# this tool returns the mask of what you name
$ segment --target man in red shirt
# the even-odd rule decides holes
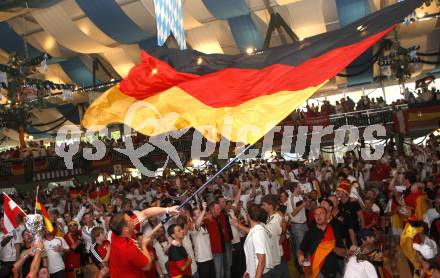
[[[391,169],[388,165],[386,161],[382,159],[379,159],[376,163],[371,170],[370,179],[372,181],[382,182],[385,179],[389,178]]]
[[[70,248],[65,254],[66,277],[75,277],[75,272],[79,271],[81,267],[81,252],[83,252],[85,247],[82,241],[81,235],[78,229],[78,223],[73,220],[68,223],[68,232],[64,236],[65,241],[66,241]]]
[[[226,244],[223,232],[220,218],[221,212],[221,208],[218,202],[213,202],[208,205],[209,214],[208,212],[207,216],[204,221],[209,234],[211,249],[214,258],[214,262],[216,274],[216,278],[223,278],[224,276],[225,270],[224,266],[225,264],[224,260],[226,248]]]
[[[139,278],[146,277],[146,271],[150,269],[152,261],[147,246],[151,238],[149,237],[143,237],[140,246],[138,247],[137,242],[131,238],[134,230],[133,217],[131,217],[125,213],[120,213],[112,217],[110,224],[112,232],[110,251],[109,267],[110,271],[110,277]],[[154,207],[146,209],[135,215],[140,224],[141,223],[148,218],[157,216],[166,213],[174,214],[177,213],[177,206],[173,207],[167,208]]]
[[[232,240],[233,236],[230,222],[228,213],[226,211],[226,202],[224,196],[217,197],[217,202],[219,203],[221,210],[219,217],[221,229],[225,243],[225,247],[224,266],[225,270],[224,275],[225,278],[231,278],[232,256]]]

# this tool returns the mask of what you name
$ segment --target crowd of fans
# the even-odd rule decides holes
[[[394,101],[388,105],[383,97],[377,97],[361,96],[357,103],[349,96],[344,97],[332,104],[327,100],[321,101],[320,106],[313,103],[311,105],[307,104],[305,109],[298,109],[292,113],[285,121],[292,122],[296,125],[303,125],[306,119],[311,119],[322,116],[328,117],[329,115],[346,113],[366,110],[383,108],[387,106],[393,106],[405,104],[423,103],[440,100],[440,92],[434,88],[430,90],[426,89],[418,89],[417,94],[406,88],[403,93],[403,98]],[[54,143],[50,143],[47,147],[42,141],[30,141],[26,148],[15,147],[6,150],[0,151],[0,161],[4,161],[31,158],[40,158],[56,156]],[[107,147],[122,147],[122,140],[117,140],[106,137],[101,138]],[[79,147],[87,147],[87,142],[81,142]],[[138,140],[134,137],[134,144]]]
[[[18,220],[21,225],[11,234],[0,233],[0,277],[96,277],[153,277],[198,277],[202,278],[269,277],[296,277],[303,274],[307,277],[392,277],[399,272],[397,255],[400,251],[408,260],[408,264],[415,277],[439,277],[437,248],[440,238],[440,138],[431,135],[425,146],[414,146],[405,154],[397,153],[393,145],[389,145],[383,158],[376,161],[363,161],[356,152],[346,153],[344,163],[336,164],[320,160],[303,162],[265,161],[243,162],[226,171],[178,212],[176,208],[215,172],[215,167],[172,175],[166,170],[162,177],[140,179],[125,175],[119,179],[81,184],[69,189],[60,186],[50,191],[41,191],[39,196],[48,211],[55,230],[45,232],[43,241],[35,241],[32,234],[27,231],[20,216]],[[10,195],[27,213],[34,210],[35,192]],[[168,215],[173,217],[165,224],[152,231]],[[98,197],[102,191],[109,191],[108,196]]]
[[[307,104],[304,110],[298,109],[291,114],[290,119],[294,122],[299,125],[303,124],[305,120],[323,116],[327,117],[330,115],[347,113],[372,109],[378,109],[390,106],[394,107],[399,105],[421,103],[427,103],[440,100],[440,91],[435,88],[430,89],[426,88],[418,88],[415,93],[407,88],[405,88],[402,94],[402,98],[394,101],[391,104],[386,102],[382,96],[374,98],[367,95],[363,96],[356,102],[349,96],[344,97],[332,104],[327,100],[321,101],[318,106],[313,103],[311,105]]]

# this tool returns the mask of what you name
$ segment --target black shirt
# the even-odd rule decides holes
[[[313,255],[321,241],[324,237],[326,230],[322,230],[316,227],[316,223],[312,223],[310,229],[306,233],[301,243],[300,250],[304,253],[305,257]],[[341,269],[339,268],[338,257],[335,252],[331,252],[325,259],[323,265],[321,269],[321,273],[326,277],[335,277],[338,272],[341,272]],[[329,225],[333,228],[333,231],[335,239],[335,247],[344,248],[343,236],[342,236],[340,228],[338,226],[336,221],[331,221]]]
[[[341,202],[338,207],[339,209],[338,219],[342,222],[344,237],[347,241],[347,243],[350,243],[350,239],[348,231],[349,229],[353,229],[356,233],[360,229],[359,220],[357,214],[357,212],[361,210],[361,208],[358,202],[353,202],[349,201],[345,204]],[[352,243],[350,244],[356,244],[356,242]]]
[[[169,275],[170,277],[174,277],[178,276],[187,277],[191,276],[191,267],[188,267],[183,273],[180,269],[181,266],[186,263],[189,257],[184,247],[183,246],[179,246],[171,245],[171,246],[168,251],[168,258],[169,256],[168,265],[168,269]]]

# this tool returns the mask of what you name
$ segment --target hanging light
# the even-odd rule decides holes
[[[201,65],[203,62],[203,58],[201,57],[200,56],[197,60],[197,65]]]
[[[246,49],[246,53],[250,55],[251,54],[254,52],[254,48],[249,47],[249,48]]]
[[[366,26],[360,25],[359,26],[358,25],[356,29],[360,32],[364,31],[366,28]]]

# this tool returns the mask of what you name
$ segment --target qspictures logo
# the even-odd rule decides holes
[[[162,116],[153,105],[145,102],[137,102],[131,106],[124,118],[124,128],[125,148],[115,148],[114,150],[126,155],[137,169],[145,176],[154,177],[156,172],[149,169],[141,162],[141,158],[147,156],[157,149],[162,150],[167,156],[163,166],[164,169],[171,159],[180,170],[185,169],[178,152],[171,142],[171,138],[180,139],[188,130],[174,130],[175,124],[180,118],[178,113],[173,112]],[[264,135],[261,149],[251,148],[243,154],[244,144],[236,143],[235,155],[239,155],[243,159],[252,159],[273,149],[275,133],[282,133],[281,152],[286,153],[292,152],[292,143],[295,143],[293,152],[302,157],[306,151],[307,139],[311,135],[308,158],[315,159],[319,157],[322,140],[324,136],[335,133],[333,144],[335,150],[345,146],[344,151],[347,152],[355,149],[360,138],[360,130],[352,125],[345,125],[335,129],[333,125],[327,126],[313,126],[311,133],[308,126],[276,126]],[[196,160],[208,157],[214,153],[217,143],[210,141],[204,142],[202,134],[210,134],[211,139],[217,135],[223,135],[222,138],[227,138],[231,131],[234,121],[234,117],[226,117],[219,131],[215,125],[206,125],[198,128],[198,132],[193,133],[190,158]],[[56,141],[62,143],[56,145],[55,150],[56,154],[63,158],[67,169],[73,169],[73,156],[79,152],[79,144],[82,133],[76,125],[65,125],[58,130]],[[104,126],[94,126],[85,131],[86,138],[91,138],[92,148],[82,148],[83,158],[89,160],[102,160],[106,153],[106,145],[97,137],[96,133],[108,135],[108,129]],[[378,160],[384,155],[384,145],[372,145],[361,148],[361,157],[365,160]],[[366,126],[361,137],[366,141],[371,141],[386,135],[386,128],[379,124]],[[141,146],[135,147],[131,136],[133,123],[135,123],[138,130],[148,130],[151,135]],[[261,134],[261,130],[253,125],[242,125],[237,132],[237,142],[246,142],[245,138],[250,134]],[[229,159],[230,140],[222,140],[219,145],[218,159]],[[135,114],[142,109],[148,111],[152,117],[140,120]]]

